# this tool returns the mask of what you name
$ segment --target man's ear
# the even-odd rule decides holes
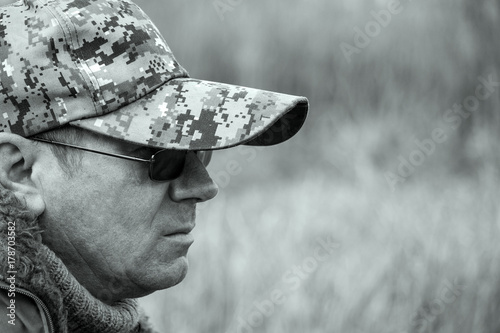
[[[45,209],[45,205],[42,194],[38,185],[39,184],[33,177],[33,166],[37,161],[37,150],[32,141],[15,134],[7,133],[0,133],[0,185],[6,189],[12,191],[19,200],[24,203],[29,211],[37,216],[41,215]]]

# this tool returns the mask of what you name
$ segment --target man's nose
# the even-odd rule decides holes
[[[199,159],[194,152],[188,152],[182,174],[176,179],[172,181],[169,186],[169,195],[172,200],[177,202],[189,199],[194,199],[198,202],[201,202],[209,200],[215,197],[218,192],[218,186],[211,178],[202,162]]]

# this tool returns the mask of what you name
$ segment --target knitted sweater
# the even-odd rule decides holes
[[[9,267],[8,256],[15,259],[14,263],[16,274],[16,285],[30,291],[41,299],[48,307],[56,332],[61,333],[94,333],[155,333],[135,300],[124,300],[108,305],[95,298],[76,280],[63,263],[52,251],[41,242],[41,231],[37,219],[30,215],[10,192],[0,189],[0,279],[5,281],[4,277],[8,276]],[[15,225],[15,240],[8,238],[9,227]],[[7,254],[9,244],[11,253]],[[12,249],[16,251],[12,257]]]

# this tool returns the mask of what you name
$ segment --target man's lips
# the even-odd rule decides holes
[[[168,232],[163,236],[169,236],[185,234],[186,235],[190,233],[194,228],[194,224],[190,224],[176,229]]]

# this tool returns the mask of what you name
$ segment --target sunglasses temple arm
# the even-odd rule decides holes
[[[142,162],[152,162],[153,158],[152,158],[148,160],[129,156],[111,153],[99,151],[88,148],[75,145],[67,143],[63,143],[57,142],[54,141],[41,138],[30,138],[33,140],[57,145],[69,147],[85,151],[104,155],[114,157],[130,160]]]

